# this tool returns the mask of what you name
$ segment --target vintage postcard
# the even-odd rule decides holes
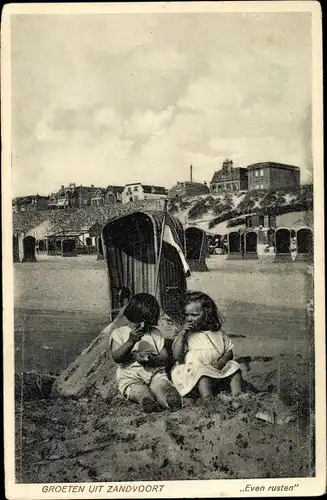
[[[8,499],[192,498],[300,496],[322,495],[326,489],[324,253],[324,197],[322,113],[322,14],[316,1],[228,2],[7,4],[3,11],[1,28],[2,172],[4,343],[5,469],[6,495]]]

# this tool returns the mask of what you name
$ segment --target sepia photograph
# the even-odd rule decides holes
[[[321,14],[318,2],[222,2],[6,5],[2,19],[2,156],[4,311],[5,409],[5,471],[7,498],[101,498],[262,496],[324,494],[326,485],[324,263]]]

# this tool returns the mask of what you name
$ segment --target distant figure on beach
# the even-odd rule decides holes
[[[224,254],[228,254],[228,246],[227,237],[225,237],[223,241],[223,252]]]
[[[113,359],[119,366],[117,370],[117,377],[118,387],[121,394],[129,400],[140,404],[146,413],[165,408],[173,410],[181,408],[181,399],[178,393],[169,380],[165,368],[168,361],[168,355],[165,345],[165,341],[157,325],[160,312],[159,304],[154,296],[144,293],[133,295],[123,312],[121,325],[114,329],[110,338],[110,348]]]
[[[177,363],[171,373],[171,378],[181,397],[196,391],[204,400],[211,400],[217,391],[228,387],[233,397],[237,395],[242,391],[243,382],[240,365],[233,358],[233,346],[226,334],[221,331],[222,321],[216,305],[210,297],[202,292],[191,291],[186,293],[184,308],[185,316],[185,322],[184,327],[173,343],[173,354]]]
[[[292,239],[291,237],[290,250],[291,252],[295,252],[297,248],[297,244],[296,239],[294,236]]]

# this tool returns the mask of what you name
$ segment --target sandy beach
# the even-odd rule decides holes
[[[187,288],[205,291],[214,298],[226,319],[224,327],[234,344],[234,356],[242,365],[243,377],[257,387],[259,394],[249,393],[233,400],[224,393],[219,396],[210,411],[199,402],[185,399],[183,410],[144,415],[136,405],[128,403],[118,395],[114,381],[115,367],[112,361],[108,362],[108,373],[113,379],[112,389],[106,401],[93,395],[76,401],[53,398],[36,401],[16,401],[16,459],[17,481],[39,482],[105,481],[166,479],[197,479],[275,477],[305,477],[314,475],[313,450],[313,422],[309,415],[312,377],[309,359],[310,334],[307,322],[306,308],[308,285],[308,265],[304,263],[274,264],[270,256],[254,262],[226,261],[224,256],[213,256],[207,260],[209,272],[191,274]],[[58,374],[80,354],[108,323],[108,289],[104,263],[91,256],[72,258],[40,257],[37,263],[15,264],[15,365],[18,378],[21,372],[34,371],[39,373]],[[284,424],[270,423],[257,419],[256,414],[274,409],[278,416],[286,413],[295,415],[294,420]]]

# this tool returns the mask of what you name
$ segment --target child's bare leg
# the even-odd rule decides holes
[[[234,396],[235,396],[239,395],[242,391],[242,385],[243,380],[242,378],[241,371],[239,370],[231,377],[230,382],[231,395]]]
[[[164,378],[159,378],[157,379],[155,378],[151,381],[150,388],[160,406],[167,409],[177,409],[181,408],[182,404],[181,403],[181,399],[177,391],[173,385],[169,381]]]
[[[198,385],[198,389],[200,396],[204,399],[211,399],[213,396],[213,381],[209,377],[203,376],[199,379]]]
[[[157,405],[156,400],[154,396],[148,387],[144,384],[136,384],[132,386],[129,396],[129,400],[133,401],[141,405],[143,409],[147,414],[157,409]]]

